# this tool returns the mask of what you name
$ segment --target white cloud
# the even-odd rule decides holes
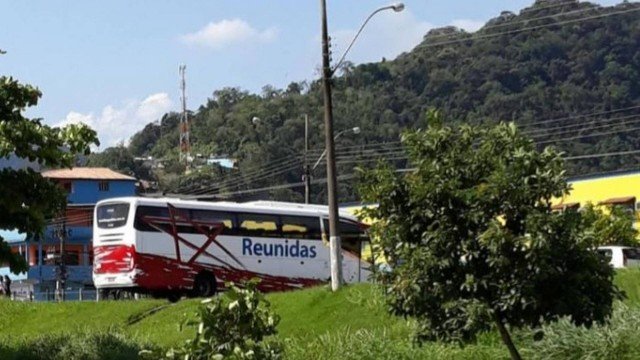
[[[218,22],[211,22],[195,32],[184,35],[180,38],[186,44],[206,47],[218,50],[227,47],[243,43],[254,42],[269,42],[274,40],[277,36],[277,29],[273,27],[260,31],[256,29],[242,19],[224,19]]]
[[[455,26],[468,32],[474,32],[478,30],[483,26],[485,25],[485,21],[476,20],[468,19],[458,19],[451,22],[451,25]]]
[[[173,104],[167,93],[157,93],[149,96],[141,101],[135,100],[126,102],[121,106],[106,105],[98,116],[92,113],[84,114],[78,112],[72,111],[68,113],[64,120],[55,125],[59,127],[71,124],[84,123],[97,131],[101,144],[100,148],[104,148],[115,145],[121,142],[127,142],[132,135],[149,123],[159,119],[162,115],[170,110]]]

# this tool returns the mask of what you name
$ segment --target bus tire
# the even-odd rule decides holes
[[[182,294],[180,292],[176,291],[171,291],[167,293],[166,297],[169,302],[174,303],[178,302],[180,299]]]
[[[110,292],[109,289],[100,289],[96,291],[100,292],[99,293],[99,299],[102,300],[109,300],[109,296]]]
[[[109,297],[113,300],[122,300],[123,298],[123,293],[121,289],[114,289],[110,291],[110,295]]]
[[[217,290],[217,283],[214,275],[208,272],[200,272],[196,277],[194,281],[194,285],[192,291],[192,295],[195,297],[210,297],[216,294]]]

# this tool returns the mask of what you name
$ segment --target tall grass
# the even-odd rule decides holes
[[[543,326],[544,338],[540,341],[531,343],[525,351],[528,358],[539,359],[640,359],[640,308],[622,303],[616,303],[610,323],[602,325],[596,325],[590,328],[574,326],[568,319],[563,319],[558,322]]]
[[[10,344],[0,342],[0,358],[4,360],[107,360],[114,359],[131,360],[139,358],[139,352],[143,349],[154,349],[154,345],[135,341],[114,329],[106,331],[96,331],[85,333],[67,333],[42,335],[32,338],[23,337],[18,339],[13,339]]]
[[[477,342],[463,347],[446,343],[428,342],[419,347],[411,342],[416,323],[388,315],[381,289],[375,286],[363,284],[345,287],[336,293],[325,287],[268,295],[273,311],[282,317],[277,336],[285,342],[287,359],[394,359],[507,359],[509,355],[496,332],[482,335]],[[193,314],[200,302],[196,298],[168,306],[166,302],[153,300],[117,302],[45,304],[35,303],[16,303],[0,299],[0,359],[44,359],[48,360],[69,359],[137,359],[139,349],[168,348],[193,335],[190,331],[178,332],[178,322]],[[515,331],[517,345],[525,358],[538,359],[640,359],[640,269],[618,271],[614,282],[628,295],[626,301],[615,304],[614,313],[609,324],[590,328],[575,327],[566,319],[543,327],[544,337],[540,342],[533,342],[533,332],[529,330]]]
[[[321,359],[332,360],[379,360],[447,359],[490,360],[508,358],[508,353],[501,347],[494,344],[485,344],[481,342],[463,347],[453,344],[430,342],[420,345],[414,344],[411,340],[412,336],[406,328],[392,328],[372,330],[363,329],[357,330],[344,330],[337,332],[329,332],[310,341],[303,341],[288,339],[286,343],[286,358],[293,360]]]

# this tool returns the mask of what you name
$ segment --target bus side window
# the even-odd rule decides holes
[[[365,230],[361,229],[358,224],[350,221],[342,220],[339,223],[339,227],[342,249],[347,251],[357,256],[361,256],[361,242],[368,242],[369,240],[368,236]],[[327,235],[327,241],[329,238],[329,224],[327,219],[323,219],[324,230]]]
[[[213,223],[221,223],[225,226],[222,232],[223,235],[229,235],[233,234],[234,225],[235,219],[235,215],[231,213],[227,212],[206,210],[191,210],[191,216],[192,220],[196,222]]]
[[[240,236],[257,237],[282,237],[278,227],[278,217],[274,215],[260,214],[240,213],[238,215],[238,231]]]
[[[312,239],[317,240],[321,239],[321,235],[320,222],[319,218],[314,217],[294,216],[281,216],[282,232],[285,237],[289,238]]]
[[[169,212],[167,207],[142,206],[138,206],[137,208],[135,221],[134,226],[136,230],[150,232],[159,232],[158,229],[150,225],[144,218],[149,217],[164,218],[169,219]],[[166,226],[168,231],[168,224],[160,226],[164,227]],[[161,224],[155,224],[157,226]]]

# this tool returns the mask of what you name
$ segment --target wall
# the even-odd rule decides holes
[[[68,195],[68,202],[70,205],[75,204],[94,204],[101,200],[116,197],[129,196],[133,196],[136,194],[135,187],[135,181],[109,180],[109,191],[99,191],[99,180],[73,180],[72,192]]]

